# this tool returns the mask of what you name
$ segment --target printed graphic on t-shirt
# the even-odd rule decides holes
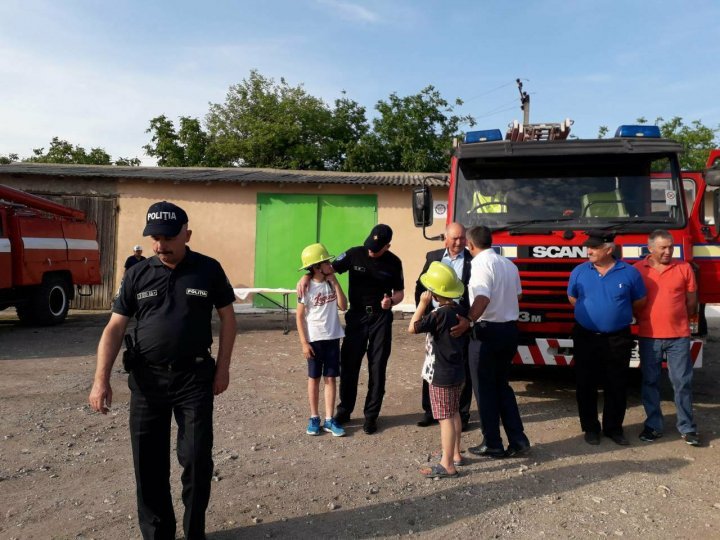
[[[430,332],[426,333],[425,354],[425,358],[422,370],[422,378],[429,383],[432,383],[434,372],[435,362],[434,341]]]
[[[321,291],[312,297],[312,305],[317,307],[325,305],[325,304],[333,302],[337,300],[337,296],[334,290],[329,294],[325,294]]]

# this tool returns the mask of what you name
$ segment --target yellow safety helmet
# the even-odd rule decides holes
[[[436,295],[445,298],[458,298],[463,295],[465,288],[464,284],[459,280],[453,268],[438,261],[433,261],[426,272],[420,276],[420,281],[425,288]]]
[[[324,245],[320,243],[315,243],[304,248],[301,255],[302,267],[298,270],[304,270],[316,264],[332,260],[333,258],[328,252]]]

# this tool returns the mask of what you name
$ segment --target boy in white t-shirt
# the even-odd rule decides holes
[[[333,420],[336,392],[336,379],[339,374],[340,338],[344,337],[344,331],[340,323],[338,310],[347,310],[347,299],[330,263],[332,258],[323,244],[317,243],[306,247],[301,254],[302,266],[299,270],[306,270],[311,278],[310,284],[304,295],[298,298],[296,317],[297,328],[304,356],[308,363],[308,396],[311,414],[306,432],[309,435],[318,435],[320,431],[320,420],[318,412],[319,390],[321,376],[325,377],[324,395],[325,399],[325,419],[322,429],[336,436],[345,436],[345,430]]]

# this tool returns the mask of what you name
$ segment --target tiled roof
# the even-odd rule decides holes
[[[448,186],[448,174],[392,172],[364,173],[267,169],[243,168],[214,168],[134,167],[21,163],[15,163],[7,165],[0,165],[0,175],[32,175],[120,180],[125,179],[182,182],[215,182],[252,183],[337,184],[399,186],[420,186],[426,177],[428,186],[443,187]]]

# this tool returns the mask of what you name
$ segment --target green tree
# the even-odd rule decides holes
[[[239,166],[321,170],[342,168],[348,148],[360,136],[367,131],[364,109],[355,102],[344,97],[336,101],[334,110],[322,100],[308,94],[301,85],[291,87],[282,77],[278,83],[253,69],[248,78],[230,88],[223,104],[211,104],[206,120],[207,129],[212,139],[212,150]]]
[[[211,139],[202,127],[198,119],[187,117],[179,117],[179,128],[176,132],[174,124],[164,114],[152,119],[146,133],[152,133],[151,143],[142,147],[149,156],[157,158],[157,165],[167,167],[216,167],[229,166],[232,164],[212,149]]]
[[[12,153],[10,153],[6,155],[0,155],[0,165],[5,165],[13,163],[18,161],[18,154]]]
[[[46,153],[45,147],[33,149],[33,156],[22,160],[23,162],[42,163],[76,164],[95,165],[114,165],[111,156],[102,148],[91,148],[89,152],[80,146],[76,146],[65,140],[62,140],[57,137],[53,137]],[[129,166],[139,166],[141,163],[138,158],[118,158],[115,164]],[[17,161],[17,154],[11,154],[7,157],[11,160]],[[9,163],[10,161],[5,162],[0,158],[0,163]]]
[[[455,107],[463,104],[459,98],[451,105],[433,86],[429,85],[416,94],[400,98],[396,93],[392,93],[386,101],[380,100],[375,107],[380,116],[373,120],[373,130],[360,138],[359,142],[350,151],[345,166],[345,170],[372,171],[399,171],[440,172],[447,171],[449,167],[449,153],[452,147],[452,138],[458,135],[462,124],[475,125],[473,116],[459,116],[453,113]]]
[[[46,153],[44,147],[33,149],[33,156],[23,160],[27,162],[40,163],[81,164],[104,165],[112,165],[111,156],[101,148],[92,148],[89,153],[82,147],[73,145],[65,140],[61,140],[54,136]]]
[[[141,161],[138,157],[132,158],[128,158],[120,157],[113,163],[117,166],[141,166]]]
[[[682,118],[676,116],[667,121],[661,117],[656,118],[654,124],[660,127],[661,137],[677,141],[683,145],[684,151],[679,158],[681,168],[685,170],[703,170],[710,151],[720,144],[716,137],[720,130],[720,126],[713,128],[706,126],[699,120],[690,121],[690,125],[685,124]],[[602,138],[608,131],[607,126],[600,126],[598,137]],[[636,120],[638,124],[648,124],[647,118],[641,117]]]

